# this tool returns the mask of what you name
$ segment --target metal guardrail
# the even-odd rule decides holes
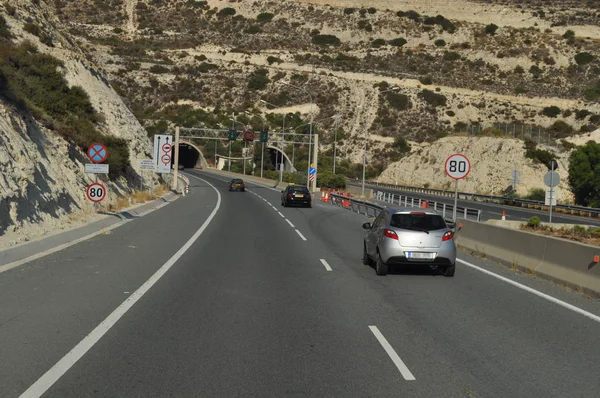
[[[543,209],[547,207],[544,202],[540,201],[524,199],[519,199],[499,196],[462,192],[458,192],[459,198],[467,200],[497,203],[509,206],[514,206],[532,208],[538,208]],[[373,181],[365,181],[365,185],[371,187],[387,188],[404,191],[420,193],[433,196],[454,197],[455,192],[446,190],[410,186],[390,184]],[[565,204],[558,204],[553,208],[562,210],[564,212],[597,218],[600,218],[600,208],[594,208]],[[362,184],[362,180],[354,179],[348,179],[348,181],[354,184]]]
[[[421,208],[423,202],[427,202],[428,207],[435,210],[443,216],[445,220],[450,220],[453,213],[453,205],[443,203],[426,201],[419,198],[398,195],[380,191],[375,194],[376,200],[386,202],[392,205],[396,204],[400,207],[414,207]],[[330,193],[330,203],[335,205],[342,206],[344,201],[350,202],[348,209],[358,213],[366,215],[368,217],[376,217],[385,206],[375,202],[367,200],[348,197],[338,194]],[[457,218],[463,218],[477,221],[481,221],[481,210],[457,206]]]

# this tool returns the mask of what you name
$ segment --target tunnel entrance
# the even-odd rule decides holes
[[[179,162],[185,169],[189,168],[191,169],[197,166],[201,166],[201,159],[202,157],[199,149],[189,143],[181,142],[179,145]],[[174,164],[174,158],[173,161]]]

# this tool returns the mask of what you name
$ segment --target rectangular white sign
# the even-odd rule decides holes
[[[141,159],[139,162],[139,166],[140,170],[150,170],[154,171],[155,169],[155,164],[153,160],[154,159]]]
[[[153,164],[156,166],[155,171],[159,173],[170,173],[171,169],[172,160],[173,152],[173,135],[155,135],[154,137],[153,160]]]
[[[557,195],[556,190],[553,190],[551,191],[549,188],[546,192],[545,205],[550,206],[548,205],[552,204],[552,206],[556,206],[557,204]],[[551,204],[551,199],[552,199],[552,203]]]
[[[85,164],[85,173],[100,174],[108,174],[109,172],[109,165],[107,164]]]

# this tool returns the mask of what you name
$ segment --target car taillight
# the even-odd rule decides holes
[[[392,239],[397,240],[398,240],[398,237],[395,231],[387,229],[384,229],[383,232],[384,236],[385,236]]]
[[[447,241],[453,238],[453,232],[449,231],[445,233],[442,238],[442,241]]]
[[[290,193],[288,193],[287,197],[288,199],[292,199],[292,194]]]
[[[309,192],[306,196],[306,198],[310,199],[311,197],[310,193]]]

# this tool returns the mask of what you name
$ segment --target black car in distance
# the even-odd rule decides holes
[[[239,179],[232,179],[229,184],[229,191],[238,191],[245,192],[245,184],[243,180]]]
[[[304,186],[290,185],[286,189],[282,191],[281,200],[282,206],[286,207],[295,205],[299,205],[307,207],[312,207],[311,200],[311,196],[310,192],[308,188]]]

